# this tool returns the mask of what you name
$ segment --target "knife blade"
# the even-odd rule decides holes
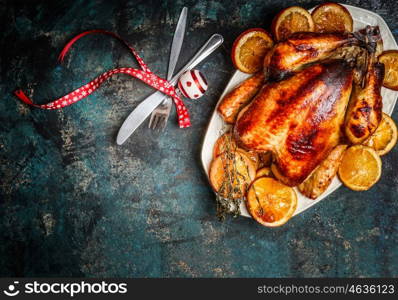
[[[160,103],[167,97],[159,91],[157,91],[148,97],[139,104],[130,114],[123,123],[118,133],[116,141],[118,145],[123,144],[130,136],[143,122]],[[169,81],[171,84],[175,85],[180,76],[185,72],[193,68],[219,47],[223,42],[223,37],[219,34],[213,34],[209,39],[199,50],[183,68]]]
[[[168,82],[171,79],[175,69],[181,50],[185,34],[186,25],[187,21],[187,11],[188,11],[187,7],[183,7],[179,17],[173,39],[170,54],[167,74],[167,78]],[[167,115],[169,114],[171,109],[172,103],[172,99],[168,96],[160,105],[162,112],[167,108]],[[150,119],[148,127],[151,128],[153,121],[158,113],[156,108],[152,113]],[[164,123],[166,125],[167,120],[168,116],[164,119],[166,119]]]
[[[167,80],[171,79],[175,69],[181,49],[184,38],[187,19],[187,7],[184,7],[181,12],[176,28],[173,39],[170,54],[169,64],[167,76]]]

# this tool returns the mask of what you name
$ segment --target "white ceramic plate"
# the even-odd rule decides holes
[[[397,44],[390,30],[384,20],[379,15],[367,10],[348,5],[344,5],[350,12],[354,21],[354,31],[363,28],[367,25],[373,26],[377,25],[379,26],[385,50],[398,49]],[[207,176],[209,173],[209,169],[212,158],[213,147],[217,139],[229,128],[219,115],[215,109],[210,120],[204,139],[201,155],[202,164]],[[319,197],[315,200],[312,200],[304,196],[296,190],[298,197],[298,205],[294,215],[297,215],[325,198],[340,187],[342,183],[336,175],[328,189]],[[398,92],[387,89],[383,87],[381,91],[383,102],[383,111],[388,114],[391,115],[397,99]],[[221,96],[217,105],[217,107],[223,97],[238,84],[250,76],[237,70],[233,75],[230,80]],[[241,208],[241,214],[244,216],[250,217],[243,202]]]

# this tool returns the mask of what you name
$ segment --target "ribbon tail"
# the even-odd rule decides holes
[[[14,90],[14,95],[16,95],[20,100],[29,105],[34,105],[34,104],[30,98],[20,89],[19,89],[15,91]]]
[[[190,118],[189,113],[184,103],[177,93],[175,93],[172,98],[173,98],[175,105],[177,114],[178,122],[180,128],[186,128],[191,126]]]

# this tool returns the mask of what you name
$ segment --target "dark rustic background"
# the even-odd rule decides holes
[[[0,276],[105,276],[138,277],[297,277],[398,276],[398,171],[398,146],[383,159],[383,174],[379,183],[368,192],[354,192],[343,187],[316,206],[295,217],[283,227],[273,229],[265,228],[244,217],[218,222],[215,216],[214,196],[201,167],[199,156],[202,140],[208,120],[221,93],[233,71],[229,55],[232,42],[242,30],[252,27],[268,27],[273,16],[284,7],[296,4],[311,8],[323,1],[271,1],[267,0],[243,1],[9,1],[0,3],[0,217]],[[164,134],[152,133],[143,125],[123,147],[115,145],[115,137],[124,118],[152,90],[143,84],[124,75],[114,76],[99,90],[82,102],[59,111],[44,111],[28,107],[11,95],[17,86],[27,89],[38,104],[61,96],[109,69],[136,65],[130,54],[120,44],[104,36],[89,36],[78,42],[61,66],[55,60],[66,41],[83,30],[99,28],[117,32],[135,47],[154,72],[165,76],[171,39],[180,10],[184,5],[189,7],[189,24],[180,62],[184,63],[210,35],[217,32],[224,35],[226,44],[199,67],[211,82],[207,95],[199,101],[187,101],[194,125],[189,129],[177,129],[174,112]],[[389,0],[366,0],[346,3],[374,11],[383,16],[396,38],[398,34],[398,4]],[[398,121],[397,108],[392,117]]]

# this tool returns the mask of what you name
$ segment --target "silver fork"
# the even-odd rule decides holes
[[[170,55],[168,69],[167,77],[167,81],[170,81],[174,72],[178,59],[183,41],[185,33],[186,24],[187,18],[187,7],[184,7],[181,12],[179,18],[174,35]],[[163,130],[165,128],[171,110],[172,102],[171,98],[168,97],[152,112],[149,123],[149,128],[154,130],[157,129]]]

